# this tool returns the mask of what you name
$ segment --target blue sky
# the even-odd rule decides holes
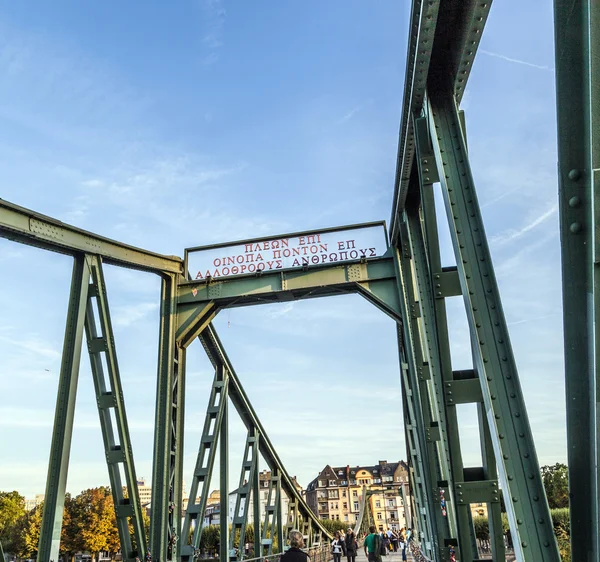
[[[5,3],[0,4],[0,197],[100,234],[162,253],[182,255],[184,247],[389,218],[402,100],[409,2],[197,0],[193,2]],[[494,4],[464,100],[472,165],[541,465],[566,460],[557,196],[552,13],[546,2],[512,0]],[[357,295],[224,311],[215,323],[251,400],[289,472],[305,486],[325,464],[354,465],[406,458],[394,323]],[[71,268],[66,257],[0,240],[0,382],[3,390],[0,405],[0,490],[16,489],[28,496],[44,491]],[[159,282],[155,276],[107,266],[106,275],[138,475],[150,478],[156,370]],[[88,360],[83,354],[68,489],[73,492],[108,482]],[[185,480],[190,481],[213,372],[198,343],[189,349]],[[469,368],[468,333],[460,299],[448,300],[454,368]],[[460,415],[466,465],[478,463],[472,409],[462,407]],[[242,455],[244,438],[241,423],[232,414],[232,442]],[[453,263],[450,241],[442,231],[445,264]],[[239,475],[234,453],[231,478],[234,485]]]

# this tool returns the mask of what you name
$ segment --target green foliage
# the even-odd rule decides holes
[[[25,499],[16,491],[10,492],[0,492],[0,541],[2,544],[5,552],[15,552],[19,538],[17,530],[17,523],[26,515],[25,506]]]
[[[344,531],[348,528],[348,523],[343,521],[327,519],[320,520],[320,522],[325,528],[329,533],[333,535],[337,531]]]
[[[552,509],[569,507],[568,472],[568,466],[559,462],[552,466],[549,465],[541,467],[542,478],[548,501],[549,507]]]

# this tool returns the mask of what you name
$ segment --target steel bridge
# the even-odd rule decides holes
[[[395,185],[389,233],[381,223],[240,242],[243,254],[273,251],[272,263],[226,261],[232,266],[217,272],[190,269],[202,253],[218,248],[189,249],[184,258],[161,255],[98,236],[0,199],[0,236],[73,257],[73,268],[38,557],[39,562],[57,561],[81,350],[84,338],[87,343],[124,560],[132,561],[150,551],[153,561],[192,560],[198,546],[217,449],[220,459],[221,513],[227,513],[228,479],[228,409],[233,405],[248,429],[232,527],[221,517],[222,562],[237,558],[230,549],[234,535],[240,532],[242,544],[248,516],[260,522],[257,500],[252,515],[244,508],[258,493],[258,458],[262,455],[271,470],[266,514],[255,536],[257,552],[267,556],[282,548],[287,530],[301,529],[310,548],[317,548],[330,536],[297,491],[246,394],[211,322],[223,308],[358,292],[396,321],[407,448],[415,522],[425,556],[436,561],[458,560],[470,562],[477,559],[469,503],[487,503],[494,560],[505,560],[500,503],[503,494],[517,561],[552,562],[560,560],[535,449],[471,171],[464,116],[460,104],[491,6],[491,0],[413,0]],[[599,561],[599,398],[596,321],[600,306],[596,301],[600,258],[596,205],[600,188],[600,4],[595,0],[555,0],[560,222],[563,266],[566,392],[572,559],[581,562]],[[104,263],[155,273],[162,282],[152,485],[153,493],[150,534],[145,536],[103,268]],[[199,339],[215,369],[186,514],[182,518],[183,447],[186,348]],[[454,372],[450,360],[446,298],[462,295],[468,320],[474,369]],[[459,404],[476,404],[479,414],[482,467],[464,467],[456,412]],[[440,183],[457,266],[442,268],[433,185]],[[324,253],[317,241],[344,234],[353,244],[339,242],[334,253]],[[276,263],[291,239],[297,242],[298,261]],[[380,241],[359,249],[353,241],[376,229]],[[298,248],[309,242],[316,246],[315,256],[303,259]],[[281,495],[289,497],[289,516],[282,518]],[[368,520],[364,500],[359,525]]]

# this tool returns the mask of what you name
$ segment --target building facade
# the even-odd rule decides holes
[[[404,461],[395,462],[379,461],[377,465],[350,467],[332,467],[328,464],[307,487],[305,497],[310,509],[321,519],[330,519],[344,521],[353,527],[359,515],[363,492],[367,495],[376,525],[381,530],[394,529],[398,530],[409,525],[411,519],[408,481],[409,469]],[[404,504],[403,498],[407,498],[407,505]]]
[[[259,506],[260,520],[263,521],[266,513],[266,508],[268,501],[271,472],[267,470],[264,470],[259,473]],[[232,523],[234,514],[238,490],[236,489],[229,494],[228,503],[228,520]],[[282,520],[286,521],[288,516],[289,506],[289,499],[282,489],[281,497],[282,507]],[[250,500],[247,507],[248,511],[248,523],[253,522],[254,507],[254,501],[253,494],[250,494]],[[298,494],[303,495],[303,489],[297,481],[296,477],[292,477],[292,481],[296,487]],[[242,513],[246,506],[242,506]]]

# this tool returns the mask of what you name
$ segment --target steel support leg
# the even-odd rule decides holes
[[[469,164],[466,144],[454,99],[449,88],[435,87],[429,100],[428,117],[437,167],[441,172],[441,183],[472,340],[475,369],[479,379],[506,506],[518,560],[537,562],[556,562],[560,560],[523,397],[503,311]]]
[[[571,560],[589,562],[600,560],[600,375],[599,346],[600,306],[600,74],[600,3],[596,0],[555,0],[556,78],[558,130],[560,232],[562,255],[566,398],[571,540]]]
[[[225,395],[225,400],[223,406],[223,415],[220,428],[219,440],[220,456],[220,543],[219,558],[220,562],[228,562],[230,553],[228,551],[229,539],[228,514],[229,468],[228,418],[228,402]]]
[[[152,507],[150,531],[150,548],[153,559],[160,562],[170,561],[171,541],[173,536],[172,521],[173,498],[172,479],[175,467],[175,445],[173,437],[173,398],[175,361],[176,293],[176,275],[164,275],[162,280],[157,388],[154,445],[152,487]]]
[[[69,461],[82,341],[83,337],[89,278],[90,272],[84,254],[75,256],[74,261],[60,373],[50,456],[38,550],[38,559],[43,561],[58,560],[64,504],[64,500]]]
[[[413,270],[410,261],[410,248],[407,231],[403,232],[401,239],[402,248],[398,250],[398,265],[402,281],[401,294],[402,292],[401,305],[404,322],[404,341],[410,342],[410,350],[407,349],[408,371],[411,390],[416,399],[415,403],[417,411],[418,436],[422,443],[421,447],[426,450],[423,478],[426,483],[427,501],[432,507],[435,534],[432,538],[434,545],[433,551],[438,560],[443,561],[449,560],[449,554],[446,545],[453,539],[449,519],[442,511],[440,503],[440,489],[447,489],[450,476],[447,456],[442,452],[444,447],[438,448],[438,441],[445,438],[439,430],[439,421],[435,395],[430,391],[429,384],[431,373],[429,366],[423,355],[421,334],[418,323],[420,313],[414,292]]]
[[[239,545],[238,556],[233,558],[241,559],[243,554],[243,546],[245,542],[245,533],[248,522],[248,516],[250,509],[250,504],[252,485],[258,472],[258,443],[259,437],[256,428],[252,428],[248,433],[246,441],[239,482],[236,494],[234,511],[232,521],[231,535],[229,541],[229,548],[230,552],[234,552],[234,541],[237,533],[239,532]],[[259,498],[256,496],[252,497],[254,505],[259,504]]]
[[[115,510],[123,560],[134,562],[137,557],[141,557],[145,554],[147,547],[132,450],[126,415],[113,331],[110,316],[107,293],[100,258],[95,256],[89,258],[92,280],[89,286],[85,326],[88,348],[109,475]],[[122,466],[128,493],[124,497],[120,467]],[[94,301],[97,307],[100,332],[97,331],[94,307]],[[132,544],[130,532],[130,523],[133,529],[135,549]],[[108,369],[105,374],[102,359],[103,355]],[[110,412],[114,413],[115,428]]]
[[[228,398],[227,388],[229,379],[226,371],[222,365],[218,365],[215,369],[215,374],[209,399],[196,463],[190,489],[188,505],[183,526],[181,545],[181,558],[183,562],[190,560],[195,550],[199,548],[202,530],[202,521],[208,500],[210,483],[212,477],[218,439]],[[187,544],[191,539],[191,544]]]

